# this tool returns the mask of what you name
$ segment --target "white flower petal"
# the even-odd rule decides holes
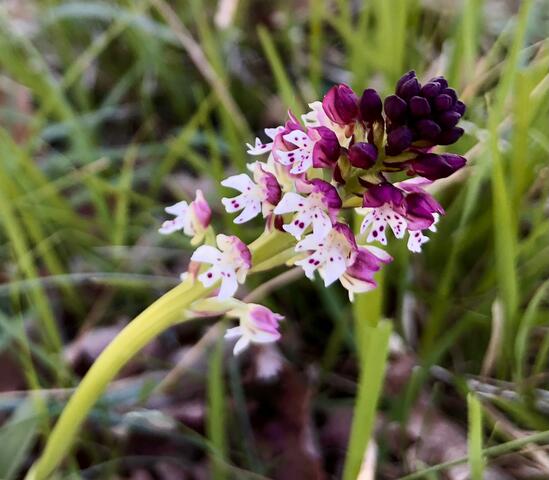
[[[181,201],[171,206],[169,206],[165,208],[165,212],[176,216],[181,216],[185,215],[189,207],[188,203],[185,201]]]
[[[251,191],[255,186],[255,185],[251,179],[247,174],[239,174],[227,178],[221,182],[221,185],[230,188],[232,188],[241,192]]]
[[[238,355],[248,348],[250,341],[248,337],[244,336],[242,336],[236,343],[233,350],[233,353],[235,356]]]
[[[293,144],[302,149],[310,149],[314,146],[314,142],[310,139],[306,133],[300,130],[293,130],[287,134],[283,136],[284,140]]]
[[[198,247],[192,255],[190,260],[197,262],[216,264],[220,262],[222,258],[222,254],[219,250],[214,247],[207,245],[203,245]]]
[[[241,337],[243,334],[243,328],[240,326],[236,326],[238,327],[228,328],[224,336],[225,339],[231,339]]]
[[[238,288],[238,284],[235,273],[226,271],[224,276],[221,277],[221,285],[217,297],[220,299],[226,299],[232,297],[236,292]]]
[[[261,211],[261,202],[259,201],[248,200],[245,205],[244,209],[240,215],[234,219],[234,224],[239,224],[244,223],[256,217]]]
[[[185,224],[185,217],[177,217],[172,220],[168,220],[162,223],[162,225],[159,229],[158,232],[165,235],[173,233],[180,230],[184,228]]]
[[[303,208],[305,204],[305,198],[298,194],[293,192],[287,192],[283,197],[274,210],[274,213],[278,215],[284,214],[297,211]]]
[[[323,277],[325,286],[327,287],[336,281],[342,276],[346,269],[346,262],[344,257],[338,252],[332,251],[328,259],[321,269],[319,267],[319,271]]]

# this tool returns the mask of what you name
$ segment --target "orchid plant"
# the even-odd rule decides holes
[[[309,104],[310,111],[300,119],[290,112],[284,125],[266,129],[264,138],[247,145],[247,153],[255,160],[248,164],[249,172],[228,177],[220,184],[238,193],[234,197],[220,199],[226,211],[236,215],[233,223],[242,224],[261,216],[265,224],[264,232],[248,246],[235,235],[216,234],[211,223],[212,211],[200,189],[192,202],[180,202],[165,209],[173,218],[165,221],[159,231],[163,234],[184,233],[196,248],[180,284],[153,304],[126,327],[96,361],[71,399],[49,439],[45,452],[28,474],[28,478],[43,479],[51,473],[62,459],[85,416],[109,382],[129,359],[155,336],[176,323],[192,318],[225,315],[238,319],[239,324],[226,332],[226,341],[235,341],[234,354],[241,354],[249,345],[275,342],[280,339],[279,325],[283,317],[264,306],[241,301],[236,298],[239,287],[250,274],[286,265],[300,267],[308,278],[314,278],[316,271],[327,287],[339,281],[352,301],[356,295],[376,288],[375,273],[393,259],[383,248],[388,242],[388,230],[397,240],[406,240],[409,251],[420,252],[445,210],[426,189],[434,182],[450,175],[465,165],[467,159],[455,154],[434,152],[437,146],[454,144],[465,132],[457,125],[465,110],[465,105],[443,77],[436,77],[421,85],[414,71],[409,71],[398,81],[395,93],[382,100],[374,89],[365,89],[360,98],[347,84],[333,86],[321,101]],[[356,216],[361,219],[357,235],[350,224]]]

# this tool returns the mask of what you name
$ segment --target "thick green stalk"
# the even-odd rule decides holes
[[[125,327],[100,355],[85,376],[64,409],[49,438],[43,453],[27,474],[26,480],[44,480],[51,475],[68,452],[80,427],[91,409],[104,392],[110,382],[130,359],[159,334],[179,322],[186,320],[184,313],[187,307],[193,302],[208,295],[213,290],[204,288],[200,282],[193,282],[189,279],[168,292],[150,306]],[[264,234],[249,246],[255,265],[267,259],[278,257],[279,253],[287,248],[287,242],[281,242],[282,234],[276,230]],[[273,268],[284,263],[281,258],[281,263],[272,266]]]
[[[121,332],[102,353],[94,363],[65,407],[47,443],[43,454],[27,475],[27,480],[41,480],[47,478],[55,469],[67,453],[79,428],[90,410],[103,393],[109,383],[129,360],[148,343],[162,332],[183,319],[185,307],[208,291],[198,282],[193,283],[184,282],[167,293],[149,307],[124,328]]]

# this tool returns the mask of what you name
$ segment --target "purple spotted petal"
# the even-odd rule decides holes
[[[340,84],[331,88],[327,93],[322,101],[323,109],[327,116],[334,122],[340,125],[346,125],[355,121],[358,115],[358,97],[350,87],[344,84]]]

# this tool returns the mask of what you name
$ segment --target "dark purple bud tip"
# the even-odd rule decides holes
[[[437,96],[440,92],[442,88],[440,84],[436,82],[431,81],[427,83],[421,88],[420,94],[424,97],[429,98],[433,98]]]
[[[427,153],[417,157],[410,162],[411,171],[416,174],[433,181],[438,179],[447,177],[465,165],[466,159],[458,155],[452,154],[444,154],[440,155],[431,153]]]
[[[406,100],[407,100],[414,96],[419,95],[421,86],[417,78],[413,77],[402,85],[397,91],[397,95]]]
[[[454,106],[454,110],[462,116],[463,116],[466,110],[466,106],[463,102],[458,100]]]
[[[339,84],[330,89],[325,96],[322,103],[324,111],[331,120],[337,124],[344,125],[354,122],[358,115],[358,98],[352,89],[348,86],[344,84]]]
[[[413,69],[402,76],[397,82],[395,91],[398,92],[404,84],[413,78],[416,78],[416,73]]]
[[[416,124],[416,128],[418,135],[419,139],[425,139],[431,141],[435,141],[438,137],[441,132],[441,128],[437,123],[432,120],[426,119],[421,119]]]
[[[452,106],[458,99],[458,97],[456,91],[452,88],[446,88],[441,91],[441,94],[444,94],[450,96],[452,99]]]
[[[367,122],[372,122],[377,120],[381,117],[382,107],[382,102],[380,97],[376,90],[372,89],[365,89],[360,100],[360,113],[363,120]]]
[[[384,104],[384,108],[386,116],[394,123],[401,123],[406,119],[407,106],[406,102],[401,98],[396,95],[391,95],[386,98]]]
[[[377,157],[378,152],[376,146],[372,144],[364,142],[356,143],[350,147],[348,156],[350,162],[354,167],[362,169],[369,169],[376,163]]]
[[[411,114],[416,117],[423,117],[429,115],[431,112],[431,108],[427,99],[423,97],[419,96],[413,96],[408,103]]]
[[[453,110],[449,110],[444,112],[437,117],[437,121],[440,126],[445,129],[449,129],[457,125],[461,117],[459,113]]]
[[[326,127],[321,126],[314,129],[319,135],[320,139],[315,144],[313,151],[313,166],[316,168],[322,168],[334,166],[340,155],[340,146],[336,135],[333,131]]]
[[[390,132],[387,136],[387,146],[386,153],[389,155],[397,155],[403,152],[407,148],[411,145],[413,139],[413,135],[411,130],[406,126],[402,126],[397,128]]]
[[[461,127],[454,127],[452,128],[441,132],[437,139],[437,143],[440,145],[449,145],[454,143],[463,135],[464,131]]]
[[[448,83],[446,79],[442,76],[438,76],[431,79],[430,82],[438,83],[441,87],[442,88],[446,88],[448,87]]]
[[[434,100],[434,106],[435,110],[440,111],[445,111],[451,108],[451,107],[453,103],[452,97],[448,95],[444,94],[439,94]]]

